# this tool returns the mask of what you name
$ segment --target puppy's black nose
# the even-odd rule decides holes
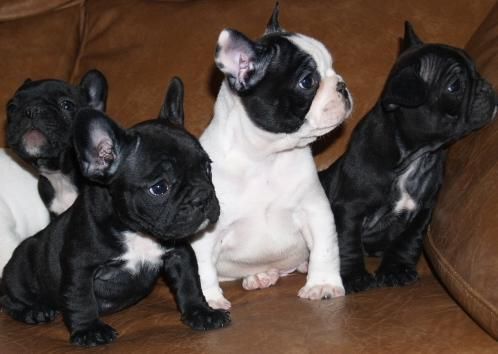
[[[26,108],[25,109],[25,115],[30,118],[32,118],[36,116],[40,113],[41,109],[37,106],[30,106]]]
[[[340,93],[346,98],[348,98],[348,93],[346,85],[344,81],[341,81],[337,83],[336,90]]]

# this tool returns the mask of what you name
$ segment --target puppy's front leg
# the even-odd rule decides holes
[[[94,291],[94,275],[97,267],[90,266],[86,265],[84,261],[72,259],[71,262],[66,263],[62,277],[61,291],[62,293],[62,309],[64,320],[71,333],[70,341],[74,344],[84,346],[93,346],[105,344],[111,342],[117,337],[118,333],[110,326],[100,321],[97,302]]]
[[[224,327],[230,323],[230,319],[229,312],[222,310],[217,310],[210,308],[205,299],[202,292],[198,272],[197,262],[192,247],[187,242],[182,245],[177,246],[165,255],[164,264],[164,275],[170,287],[176,298],[177,304],[182,315],[182,321],[194,329],[199,330],[206,330]]]
[[[404,286],[415,282],[418,278],[416,267],[422,252],[423,242],[423,238],[427,231],[433,209],[433,205],[420,211],[411,223],[392,243],[383,255],[382,261],[375,275],[377,286],[382,287],[393,287]],[[431,202],[434,204],[435,199]]]
[[[304,212],[298,218],[302,228],[303,235],[310,250],[307,281],[304,287],[299,291],[298,296],[304,298],[315,300],[336,297],[344,295],[344,289],[340,275],[339,269],[340,263],[338,246],[334,220],[329,204],[319,184],[313,198],[308,200],[304,203],[305,207]]]
[[[346,293],[358,292],[366,290],[375,285],[375,281],[372,275],[367,272],[365,265],[361,238],[362,214],[352,202],[348,204],[344,203],[335,207],[334,212],[339,240],[341,275],[345,287]]]

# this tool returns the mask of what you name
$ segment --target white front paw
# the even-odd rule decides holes
[[[221,309],[228,310],[231,308],[231,304],[223,295],[221,288],[217,287],[218,288],[211,288],[203,291],[206,300],[211,308],[216,309]]]
[[[300,298],[312,300],[329,299],[337,297],[345,296],[345,290],[342,285],[322,284],[310,285],[306,284],[304,287],[299,290],[298,295]]]

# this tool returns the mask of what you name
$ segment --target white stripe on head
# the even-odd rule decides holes
[[[317,69],[322,79],[328,77],[335,75],[335,73],[332,68],[333,60],[331,55],[323,43],[313,38],[299,33],[295,33],[287,37],[286,38],[300,49],[307,53],[313,58],[317,65]]]

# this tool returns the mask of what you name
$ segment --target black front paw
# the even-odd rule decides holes
[[[70,338],[70,342],[75,345],[91,347],[94,346],[106,344],[111,342],[118,336],[118,332],[108,325],[100,321],[95,322],[95,323],[84,329],[75,331],[72,334]]]
[[[416,270],[411,267],[403,266],[398,266],[398,267],[386,269],[380,269],[375,275],[376,283],[378,287],[400,287],[414,283],[418,280],[418,274]]]
[[[360,273],[350,274],[342,276],[343,284],[347,295],[348,294],[355,293],[364,291],[371,288],[375,288],[376,286],[375,280],[374,276],[369,273],[365,271]]]
[[[182,315],[182,321],[193,329],[196,330],[207,330],[219,328],[227,326],[231,321],[229,312],[224,310],[220,309],[215,310],[206,305],[202,305],[191,308]]]

